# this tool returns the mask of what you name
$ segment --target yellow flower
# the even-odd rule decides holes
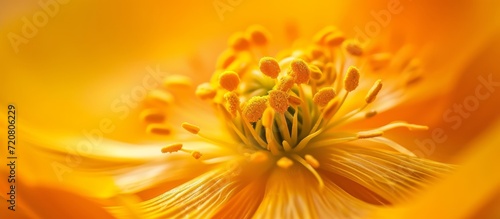
[[[198,97],[209,101],[222,123],[223,129],[212,129],[213,125],[202,122],[208,115],[202,112],[185,119],[196,121],[204,128],[186,122],[181,125],[187,131],[200,137],[203,141],[170,144],[162,149],[162,153],[187,153],[204,164],[206,169],[195,170],[181,166],[173,166],[180,172],[176,175],[198,172],[198,176],[159,196],[132,206],[133,211],[142,216],[159,218],[206,217],[302,218],[307,217],[364,217],[378,205],[396,204],[406,200],[425,184],[450,171],[450,166],[420,158],[383,134],[398,128],[406,128],[412,131],[428,130],[426,126],[397,121],[368,130],[356,126],[347,128],[346,124],[356,121],[361,124],[406,98],[411,90],[418,88],[418,81],[422,75],[421,67],[408,51],[390,53],[372,45],[362,45],[358,41],[348,38],[336,27],[328,26],[317,33],[309,45],[280,53],[277,58],[267,56],[270,38],[269,32],[261,26],[251,26],[244,32],[237,32],[228,40],[229,48],[218,59],[215,73],[210,82],[201,84],[196,91]],[[150,123],[148,130],[152,133],[170,133],[168,128],[161,129],[156,119],[161,111],[148,109],[143,118]],[[111,209],[118,217],[130,217],[128,209]],[[168,78],[172,86],[177,82]]]
[[[470,6],[464,1],[421,1],[412,5],[401,2],[404,14],[391,14],[390,26],[384,25],[384,10],[399,11],[385,1],[347,5],[331,2],[320,2],[295,5],[285,1],[270,2],[244,1],[223,13],[224,23],[220,23],[220,11],[180,4],[141,5],[106,3],[93,10],[94,3],[60,5],[60,13],[25,44],[18,46],[19,53],[14,55],[11,42],[4,43],[0,57],[5,61],[6,80],[2,82],[2,103],[16,103],[24,113],[20,115],[21,154],[30,160],[22,165],[22,180],[30,183],[70,188],[79,194],[104,199],[100,204],[125,206],[107,208],[117,216],[141,215],[145,216],[186,215],[207,216],[232,212],[273,216],[286,215],[319,217],[334,209],[345,209],[334,214],[355,216],[378,212],[380,204],[408,203],[420,194],[411,190],[426,182],[426,178],[405,169],[390,169],[402,161],[427,174],[429,168],[448,167],[433,161],[412,157],[412,154],[451,162],[456,153],[483,130],[483,126],[497,119],[496,107],[481,107],[470,120],[452,111],[451,103],[460,103],[474,90],[479,72],[462,72],[470,62],[476,64],[474,71],[486,70],[496,72],[489,64],[494,63],[495,53],[472,60],[498,26],[498,21],[477,16],[491,13],[497,4],[484,1]],[[185,73],[192,85],[208,81],[197,90],[200,97],[216,96],[203,103],[195,99],[193,90],[165,88],[172,96],[164,91],[150,92],[146,102],[114,105],[117,96],[136,91],[127,89],[143,79],[123,71],[141,72],[144,64],[167,59],[167,69]],[[218,52],[223,48],[220,41],[231,32],[254,22],[266,24],[275,35],[266,49],[251,48],[252,52],[225,52],[226,58],[236,54],[233,64],[216,72],[212,79],[208,78]],[[314,52],[310,33],[334,22],[350,39],[357,34],[374,36],[371,44],[349,44],[339,32],[330,33],[327,47],[342,42],[334,51],[345,56],[343,71],[333,72],[342,66],[319,66],[310,57]],[[436,145],[440,150],[428,143],[437,127],[450,125],[441,117],[449,108],[460,120],[460,129],[445,132],[448,141]],[[182,54],[190,59],[176,59],[177,54],[206,44],[205,39],[214,44],[199,48],[204,53],[200,57]],[[152,122],[147,128],[150,133],[169,134],[153,137],[145,135],[137,116]],[[15,22],[1,31],[3,36],[11,32],[22,34],[22,27]],[[398,126],[424,130],[424,126],[395,122],[400,120],[430,126],[429,131],[391,129]],[[147,19],[139,21],[119,12],[133,10]],[[178,127],[183,122],[190,122],[183,127],[206,139],[201,141]],[[185,9],[191,9],[192,16],[211,17],[204,20],[186,19]],[[349,112],[364,108],[378,113],[356,114],[350,118]],[[499,95],[492,95],[483,105],[494,106]],[[275,70],[274,59],[281,70],[277,81],[272,78]],[[291,56],[297,68],[289,73],[292,64],[282,61]],[[322,146],[320,140],[332,140],[336,147]],[[166,82],[186,82],[184,77],[171,77]],[[305,138],[316,134],[309,142],[294,151]],[[159,154],[164,141],[170,145],[162,150],[171,154]],[[420,60],[420,73],[411,67]],[[235,50],[246,43],[240,44],[236,33]],[[306,64],[309,69],[309,77],[301,70]],[[58,111],[57,119],[50,117],[56,107]],[[158,20],[165,22],[165,27],[157,28]],[[287,90],[286,80],[296,83]],[[323,48],[326,57],[332,56],[329,50]],[[29,205],[39,211],[43,205]],[[77,200],[71,200],[67,204],[74,207]],[[422,196],[422,203],[433,199]],[[169,105],[167,110],[153,107]],[[326,130],[328,118],[333,126]],[[147,146],[134,143],[154,142]],[[168,8],[168,14],[158,8]],[[117,77],[124,82],[113,82]],[[285,26],[286,33],[278,31]]]

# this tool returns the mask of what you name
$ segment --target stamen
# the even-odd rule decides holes
[[[251,162],[260,163],[264,162],[268,160],[269,160],[269,155],[268,153],[261,150],[258,151],[250,155],[250,160]]]
[[[337,71],[334,66],[333,63],[329,62],[325,65],[325,67],[323,73],[327,75],[326,76],[325,78],[328,82],[332,83],[336,81],[337,77]]]
[[[365,99],[366,103],[372,103],[375,99],[380,90],[381,90],[382,86],[381,79],[377,80],[368,93]]]
[[[174,144],[163,147],[161,150],[162,153],[169,153],[176,152],[182,149],[183,145],[184,144],[178,143],[176,144]]]
[[[324,52],[323,52],[321,47],[315,46],[313,46],[313,47],[309,49],[308,54],[311,59],[314,60],[321,58],[321,57],[325,56]],[[312,62],[311,64],[313,64]]]
[[[152,104],[169,105],[173,103],[174,102],[174,98],[172,94],[163,90],[152,90],[147,94],[146,101]]]
[[[371,65],[374,70],[378,70],[388,65],[390,62],[392,58],[392,55],[389,53],[379,53],[372,55],[372,56],[369,60],[369,64]]]
[[[358,132],[357,134],[357,138],[360,139],[364,139],[369,138],[378,137],[383,135],[383,131],[377,130],[373,130],[371,131]]]
[[[284,115],[285,114],[278,114],[279,121],[277,124],[282,137],[285,139],[285,142],[291,142],[290,135],[290,131],[289,131],[285,116]],[[286,145],[282,144],[283,147]]]
[[[171,133],[171,129],[169,126],[161,124],[149,124],[146,129],[146,132],[151,134],[164,135],[168,135]]]
[[[184,75],[169,75],[169,76],[165,78],[163,82],[163,86],[168,89],[171,88],[188,88],[192,86],[192,80],[188,77]]]
[[[314,169],[312,165],[311,165],[305,160],[296,154],[291,154],[291,157],[295,160],[302,164],[306,169],[310,171],[318,181],[319,185],[319,189],[322,190],[324,187],[324,183],[321,177],[318,172]]]
[[[139,116],[141,120],[147,123],[161,123],[165,121],[166,117],[163,110],[162,110],[154,108],[152,109],[146,109],[141,112]]]
[[[292,129],[291,138],[292,142],[291,143],[292,145],[296,145],[298,140],[298,132],[299,128],[298,121],[298,115],[299,113],[297,108],[295,108],[295,112],[292,119]]]
[[[181,151],[188,153],[190,153],[193,158],[198,159],[203,155],[199,152],[200,151],[183,149],[183,144],[179,143],[175,144],[174,144],[163,147],[161,150],[162,153],[171,153]]]
[[[366,111],[365,118],[370,118],[376,115],[377,113],[377,111],[375,110],[369,110],[371,111],[367,112]]]
[[[229,92],[225,94],[224,97],[226,101],[226,108],[230,114],[234,117],[236,117],[239,109],[240,101],[238,95],[234,92]]]
[[[319,163],[312,155],[306,154],[304,158],[306,159],[304,160],[314,168],[316,169],[319,168],[320,164]]]
[[[260,46],[264,46],[269,43],[270,35],[268,31],[263,27],[259,25],[253,25],[248,28],[246,32],[247,32],[247,36],[254,45]]]
[[[198,134],[200,130],[200,127],[196,125],[191,124],[186,122],[185,122],[181,124],[181,127],[188,131],[189,132],[193,134]]]
[[[295,82],[293,77],[289,75],[283,75],[285,76],[281,76],[279,79],[276,89],[281,91],[286,92],[290,91],[290,90],[293,86]]]
[[[411,124],[404,122],[396,122],[389,124],[376,129],[377,130],[385,131],[396,128],[401,127],[405,127],[409,129],[411,131],[419,130],[423,131],[428,130],[428,126],[417,125],[415,124]]]
[[[214,98],[216,94],[216,90],[208,83],[203,83],[199,85],[196,90],[195,93],[199,98],[203,100],[208,99],[212,99]]]
[[[274,120],[273,115],[274,114],[273,109],[268,107],[264,112],[262,118],[262,124],[265,128],[265,134],[267,142],[267,148],[273,155],[277,155],[280,153],[279,148],[280,148],[274,137],[274,134],[272,129]]]
[[[239,77],[237,73],[233,71],[226,71],[219,76],[219,83],[221,87],[228,91],[234,91],[238,86],[240,82],[240,81]]]
[[[225,69],[227,68],[236,60],[237,56],[235,52],[231,49],[227,49],[218,57],[216,66],[218,70],[219,69]]]
[[[195,158],[195,159],[199,159],[202,155],[200,152],[196,151],[192,151],[191,154],[191,156]]]
[[[333,88],[331,87],[323,87],[325,88],[321,88],[313,97],[313,102],[319,106],[321,107],[325,107],[334,97],[335,99],[336,94]]]
[[[288,98],[288,103],[294,106],[298,106],[302,104],[302,100],[298,97],[293,95],[289,95]]]
[[[289,107],[288,100],[288,94],[285,93],[285,92],[278,90],[271,90],[269,93],[269,105],[277,112],[282,114],[287,111],[288,107]]]
[[[321,45],[325,43],[325,40],[327,36],[339,30],[336,27],[332,26],[328,26],[324,28],[317,33],[316,34],[313,39],[314,42]]]
[[[274,118],[273,117],[273,110],[270,108],[266,108],[266,109],[263,114],[262,119],[262,125],[266,128],[270,128],[272,127]]]
[[[333,47],[338,46],[346,39],[343,33],[339,31],[335,31],[335,32],[329,34],[325,39],[325,44],[328,46]]]
[[[243,110],[243,115],[248,121],[249,122],[256,122],[261,118],[264,111],[267,107],[267,99],[266,97],[254,96],[247,102]]]
[[[288,142],[288,140],[287,142],[286,140],[282,142],[283,147],[285,150],[286,151],[292,151],[292,147],[291,146]]]
[[[295,78],[295,83],[299,84],[306,83],[309,81],[310,74],[310,70],[308,66],[304,60],[297,58],[291,62],[291,66],[292,74]]]
[[[309,65],[310,70],[311,74],[311,78],[314,80],[320,80],[323,74],[319,68],[315,65]]]
[[[250,43],[245,37],[243,33],[241,32],[237,32],[230,36],[230,37],[228,41],[229,46],[235,50],[236,51],[241,51],[249,49]]]
[[[338,98],[331,101],[327,104],[326,108],[324,108],[323,113],[323,117],[324,115],[325,119],[330,119],[337,112],[340,101]]]
[[[283,157],[279,159],[276,164],[280,167],[284,169],[288,169],[289,167],[293,165],[293,161],[290,159],[286,157]]]
[[[264,57],[260,59],[259,64],[259,68],[261,72],[267,76],[272,77],[270,78],[276,79],[281,71],[281,69],[278,62],[273,58],[271,57]]]
[[[344,79],[344,87],[347,92],[350,92],[356,89],[359,83],[359,80],[360,76],[359,71],[356,67],[352,66],[350,66]]]
[[[346,42],[346,46],[345,48],[348,53],[354,56],[361,56],[363,53],[363,51],[360,44],[356,41],[352,40],[350,40]]]

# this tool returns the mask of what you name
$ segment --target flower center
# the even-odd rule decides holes
[[[382,83],[380,79],[373,81],[370,89],[366,89],[363,103],[355,108],[349,107],[345,109],[344,105],[349,105],[349,95],[358,89],[360,84],[363,73],[357,65],[365,62],[362,46],[358,42],[348,39],[336,28],[328,27],[319,32],[313,39],[314,44],[306,49],[275,57],[266,56],[269,37],[267,31],[259,27],[251,27],[246,34],[238,33],[229,40],[230,49],[223,53],[218,60],[217,69],[211,81],[198,86],[196,93],[199,98],[210,100],[220,114],[230,133],[246,150],[249,160],[253,162],[274,161],[280,168],[288,168],[297,162],[312,172],[322,187],[323,183],[315,169],[321,165],[308,151],[319,148],[361,139],[382,139],[389,146],[410,155],[414,155],[396,143],[381,137],[385,131],[398,127],[406,127],[410,129],[426,129],[427,127],[398,122],[371,130],[354,133],[345,133],[334,128],[353,119],[370,118],[377,114],[376,109],[369,109],[382,88]],[[221,140],[203,134],[196,125],[184,123],[183,128],[190,132],[213,142],[224,144]],[[370,58],[371,68],[383,68],[389,63],[386,56]],[[166,146],[162,152],[171,152],[183,150],[181,144]],[[201,152],[184,150],[199,159]]]

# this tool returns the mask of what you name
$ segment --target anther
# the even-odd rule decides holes
[[[281,76],[279,79],[276,89],[281,91],[286,92],[290,91],[290,90],[293,86],[295,82],[293,77],[287,74],[288,75]]]
[[[325,44],[331,47],[339,46],[342,42],[346,39],[342,32],[338,31],[334,31],[336,32],[331,33],[327,36],[326,36],[325,40]]]
[[[336,27],[332,26],[328,26],[324,28],[317,33],[315,35],[313,39],[314,42],[321,45],[325,43],[325,40],[327,36],[339,30]]]
[[[323,74],[321,70],[315,65],[309,65],[311,76],[311,77],[313,80],[317,80],[321,79],[321,78]]]
[[[245,37],[243,33],[241,32],[236,32],[229,38],[228,43],[230,47],[237,51],[241,51],[249,49],[250,43]]]
[[[169,126],[161,124],[149,124],[146,129],[146,132],[151,134],[164,135],[168,135],[171,133],[171,129]]]
[[[231,49],[227,49],[218,57],[216,65],[217,69],[225,69],[229,66],[236,60],[237,56],[235,52]]]
[[[234,92],[229,92],[225,94],[224,97],[226,101],[226,108],[230,114],[235,118],[239,109],[240,101],[238,95]]]
[[[356,67],[352,66],[350,66],[347,71],[347,73],[344,79],[344,87],[346,91],[350,92],[356,89],[359,83],[360,76],[359,71]]]
[[[252,44],[259,46],[264,46],[269,43],[270,35],[268,31],[263,27],[259,25],[253,25],[248,28],[246,32],[247,34],[248,40],[249,38]]]
[[[360,44],[356,41],[352,40],[350,40],[346,42],[345,47],[346,51],[350,54],[354,56],[361,56],[363,53],[363,51]]]
[[[376,115],[377,113],[377,111],[375,110],[369,110],[371,111],[367,112],[366,111],[365,118],[370,118]]]
[[[250,161],[257,163],[259,163],[267,161],[269,158],[269,154],[261,150],[258,151],[250,155]]]
[[[169,92],[168,92],[161,90],[152,90],[147,94],[146,101],[152,104],[168,105],[174,102],[174,98],[172,94]]]
[[[216,94],[216,90],[208,83],[201,83],[197,88],[195,92],[196,96],[203,100],[208,99],[212,99],[214,98]]]
[[[260,71],[267,76],[268,76],[274,79],[278,77],[278,76],[281,71],[279,64],[274,58],[270,57],[264,57],[260,59],[259,64]]]
[[[382,68],[388,65],[390,62],[392,58],[392,55],[389,53],[379,53],[372,55],[371,58],[370,57],[369,62],[372,67],[372,69],[377,70]]]
[[[271,128],[273,124],[274,119],[273,116],[273,112],[272,108],[267,107],[262,116],[262,125],[267,128]]]
[[[331,87],[323,87],[325,88],[321,88],[313,97],[313,102],[319,106],[321,107],[325,107],[336,95],[335,90]]]
[[[192,86],[192,80],[188,77],[184,75],[169,75],[163,82],[163,86],[168,89],[171,88],[188,88]]]
[[[196,151],[192,151],[191,154],[191,156],[195,158],[195,159],[199,159],[202,155],[200,152]]]
[[[141,120],[147,123],[161,123],[165,121],[166,117],[166,116],[163,111],[159,109],[154,108],[152,109],[146,109],[141,112],[139,116]]]
[[[312,155],[306,154],[305,157],[304,156],[306,162],[314,168],[316,169],[319,168],[320,164],[319,163]]]
[[[375,99],[380,90],[381,90],[382,86],[381,79],[377,80],[367,94],[365,98],[366,103],[372,103]]]
[[[163,147],[161,150],[162,153],[171,153],[181,151],[188,153],[190,153],[192,157],[196,158],[194,159],[199,159],[202,155],[199,151],[183,149],[183,144],[179,143],[175,144],[174,144]]]
[[[255,96],[248,100],[248,101],[244,107],[243,112],[242,112],[244,117],[250,122],[256,122],[261,118],[264,111],[267,107],[267,98],[265,97]]]
[[[174,144],[163,147],[161,150],[162,153],[171,153],[176,152],[182,149],[183,145],[184,144],[178,143],[176,144]]]
[[[238,86],[240,82],[240,81],[239,77],[237,73],[232,71],[225,71],[227,72],[223,72],[219,77],[219,82],[220,86],[228,91],[234,91]]]
[[[337,75],[337,71],[335,67],[332,62],[330,62],[326,64],[324,68],[324,74],[328,77],[324,77],[329,81],[332,82],[336,81]]]
[[[288,94],[282,91],[278,90],[273,90],[269,91],[269,105],[277,112],[282,114],[283,113],[287,111],[289,105],[288,104]]]
[[[291,62],[291,67],[292,73],[295,77],[295,83],[299,84],[306,83],[309,81],[310,74],[310,70],[309,67],[305,61],[301,59],[296,59]]]
[[[325,108],[324,107],[323,113],[324,117],[328,119],[332,117],[337,112],[339,104],[340,103],[338,98],[329,102]]]
[[[193,134],[198,134],[200,130],[200,127],[196,125],[191,124],[186,122],[185,122],[181,124],[182,128]]]
[[[309,57],[313,60],[319,59],[320,58],[324,56],[325,55],[321,48],[322,47],[314,46],[316,47],[312,47],[309,51]]]
[[[278,165],[276,166],[282,167],[280,168],[286,169],[293,165],[293,161],[290,159],[286,157],[283,157],[279,159],[276,164]]]
[[[298,97],[293,95],[289,95],[288,98],[289,105],[290,104],[294,106],[298,106],[302,104],[302,100]]]

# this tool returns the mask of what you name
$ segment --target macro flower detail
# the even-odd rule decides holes
[[[417,85],[421,78],[419,74],[419,62],[406,52],[391,54],[378,45],[362,44],[345,36],[339,29],[329,26],[318,32],[313,38],[311,43],[280,52],[275,55],[269,54],[270,34],[265,28],[255,25],[230,37],[228,43],[229,48],[218,58],[215,72],[210,81],[199,85],[194,94],[212,107],[224,130],[210,130],[210,124],[202,124],[208,113],[202,112],[187,119],[180,127],[198,137],[194,140],[174,142],[160,149],[167,157],[185,153],[204,166],[199,175],[176,186],[163,194],[146,201],[109,209],[115,216],[127,218],[131,213],[150,218],[355,218],[366,216],[373,208],[402,203],[431,181],[451,171],[451,166],[419,157],[386,135],[395,129],[402,128],[408,129],[408,133],[428,130],[427,126],[399,121],[393,121],[378,127],[365,128],[360,125],[392,107],[405,98],[405,91]],[[163,117],[145,113],[144,118],[163,121]],[[170,135],[170,131],[154,130],[149,132]],[[178,166],[182,171],[189,172],[189,168]],[[158,109],[150,111],[158,114]]]

